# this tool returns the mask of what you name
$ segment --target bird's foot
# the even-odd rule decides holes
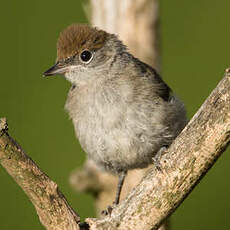
[[[153,162],[155,166],[158,171],[162,171],[161,168],[160,160],[162,155],[167,149],[169,147],[164,146],[162,147],[161,148],[153,158]]]
[[[101,211],[101,215],[104,216],[110,216],[114,207],[114,203],[112,206],[110,205],[104,210]]]

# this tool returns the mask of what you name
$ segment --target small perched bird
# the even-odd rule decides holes
[[[173,93],[169,87],[152,67],[142,62],[129,53],[125,45],[118,39],[116,35],[108,33],[102,30],[85,25],[79,24],[73,24],[66,28],[60,35],[57,44],[57,59],[56,64],[45,72],[43,76],[60,75],[64,75],[66,79],[72,83],[65,107],[69,114],[73,122],[77,137],[83,149],[88,155],[88,157],[96,163],[96,165],[105,170],[119,175],[118,189],[116,195],[115,204],[119,203],[120,194],[125,177],[128,170],[138,168],[143,168],[151,164],[164,147],[168,147],[186,124],[186,112],[183,104]]]

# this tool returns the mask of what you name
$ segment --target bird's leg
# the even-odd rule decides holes
[[[121,191],[124,183],[125,178],[127,174],[127,171],[123,171],[119,174],[119,178],[117,188],[115,200],[113,203],[113,204],[118,205],[119,203]]]
[[[164,146],[160,148],[160,149],[153,158],[153,162],[157,170],[161,171],[161,169],[160,160],[163,153],[167,150],[168,146]]]
[[[124,182],[125,178],[127,174],[127,171],[122,171],[119,175],[118,183],[117,187],[116,196],[112,206],[109,205],[106,210],[104,210],[100,213],[103,215],[110,215],[112,212],[114,206],[119,204],[120,196],[121,192]]]

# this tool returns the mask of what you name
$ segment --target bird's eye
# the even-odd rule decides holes
[[[93,56],[93,53],[88,50],[84,50],[80,55],[80,60],[84,63],[88,63],[92,60]]]

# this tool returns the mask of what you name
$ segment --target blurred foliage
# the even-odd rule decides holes
[[[56,42],[59,32],[68,25],[74,22],[87,22],[82,7],[83,1],[49,1],[10,0],[1,2],[1,32],[0,41],[1,55],[0,102],[0,116],[7,117],[11,133],[41,168],[58,184],[72,206],[80,213],[82,218],[94,215],[93,208],[93,199],[88,195],[75,193],[71,188],[68,182],[70,171],[84,163],[85,155],[76,140],[71,122],[63,108],[68,90],[70,84],[61,77],[42,78],[42,73],[55,62],[56,54]],[[229,64],[229,47],[230,29],[228,17],[230,5],[229,1],[201,0],[187,1],[179,0],[171,1],[161,0],[162,73],[166,81],[185,103],[190,117],[194,114],[221,78],[225,69]],[[172,229],[202,230],[207,229],[228,229],[230,221],[227,217],[230,206],[230,200],[228,196],[230,192],[230,186],[226,176],[230,174],[228,164],[230,157],[226,152],[208,174],[173,215],[172,220]],[[33,207],[26,196],[1,166],[0,168],[0,228],[9,230],[18,229],[43,229]]]

